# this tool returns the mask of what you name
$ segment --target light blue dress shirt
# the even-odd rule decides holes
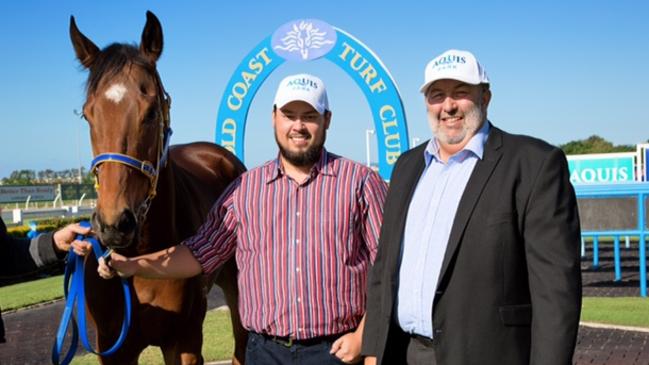
[[[490,128],[489,122],[485,121],[480,130],[473,136],[462,150],[449,158],[447,164],[442,161],[439,154],[439,148],[434,137],[429,142],[423,155],[426,165],[415,190],[408,209],[401,251],[401,260],[397,300],[397,321],[404,332],[433,338],[432,316],[433,302],[443,259],[459,202],[478,159],[482,159],[484,147]]]

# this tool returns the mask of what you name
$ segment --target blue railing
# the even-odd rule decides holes
[[[621,279],[620,248],[620,237],[626,237],[626,247],[629,248],[629,236],[638,236],[640,292],[641,297],[647,297],[646,256],[646,238],[649,230],[648,227],[646,214],[647,210],[646,202],[649,195],[649,183],[645,182],[641,183],[600,184],[596,185],[575,185],[576,194],[578,199],[601,199],[624,198],[633,198],[636,202],[635,206],[636,212],[629,212],[630,215],[635,213],[636,219],[635,226],[632,228],[615,229],[617,228],[603,229],[582,230],[582,256],[585,252],[584,241],[586,237],[592,237],[593,241],[593,267],[596,268],[599,264],[599,239],[605,236],[614,238],[614,254],[615,276],[616,281]]]

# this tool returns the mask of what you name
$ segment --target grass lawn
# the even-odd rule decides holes
[[[635,297],[617,297],[613,298],[601,297],[584,297],[582,306],[581,321],[618,325],[649,328],[649,298]]]
[[[0,308],[5,311],[21,308],[40,303],[55,300],[63,297],[63,276],[56,276],[23,283],[0,287]]]
[[[234,343],[231,331],[231,326],[229,312],[228,310],[219,310],[215,309],[208,312],[205,321],[203,325],[204,341],[202,353],[206,362],[221,360],[230,359],[234,349]],[[163,360],[160,349],[156,347],[149,347],[141,355],[139,361],[139,365],[147,365],[162,364]],[[98,362],[97,356],[92,354],[87,354],[73,360],[71,365],[96,365]]]

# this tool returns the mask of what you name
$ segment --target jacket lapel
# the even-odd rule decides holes
[[[482,193],[487,182],[492,174],[502,155],[502,131],[492,126],[488,139],[485,145],[483,159],[478,161],[470,177],[464,192],[460,200],[455,218],[452,227],[437,285],[443,281],[450,262],[454,255],[458,247],[466,227],[468,221],[473,212],[475,206]]]

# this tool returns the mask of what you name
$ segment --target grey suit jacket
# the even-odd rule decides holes
[[[476,165],[458,206],[437,285],[431,318],[434,329],[434,343],[438,364],[538,364],[557,365],[570,364],[576,340],[581,305],[580,230],[576,199],[569,177],[566,160],[562,151],[540,140],[529,137],[512,135],[492,126],[482,158]],[[402,155],[395,165],[386,202],[377,258],[369,274],[367,316],[363,340],[363,354],[377,356],[380,364],[405,364],[403,344],[408,342],[399,340],[399,328],[394,323],[395,299],[397,292],[401,243],[410,200],[424,167],[424,144]]]

